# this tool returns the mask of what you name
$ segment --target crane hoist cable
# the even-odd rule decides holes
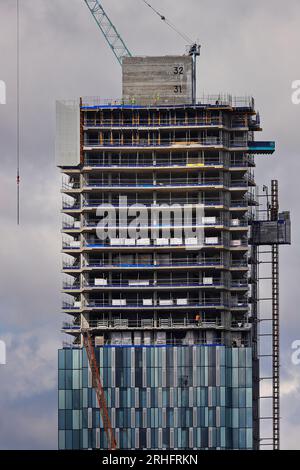
[[[155,14],[159,16],[162,21],[163,21],[187,42],[189,47],[188,53],[192,58],[192,102],[195,103],[196,99],[196,62],[197,56],[200,56],[200,50],[201,46],[186,35],[179,31],[177,27],[172,23],[162,14],[157,10],[146,0],[141,0],[144,4],[150,8]]]
[[[20,36],[19,38],[20,15],[19,0],[17,0],[16,3],[16,15],[17,13],[16,36],[17,47],[16,62],[17,73],[16,82],[16,111],[17,131],[16,129],[17,137],[17,154],[16,159],[17,169],[16,173],[17,193],[17,225],[20,225],[20,75],[20,52],[19,54],[20,48]]]
[[[143,3],[151,9],[152,9],[155,14],[159,16],[162,21],[163,21],[172,29],[179,35],[189,44],[191,44],[195,42],[189,37],[185,34],[180,31],[175,25],[162,14],[152,6],[149,2],[145,0],[141,0]]]

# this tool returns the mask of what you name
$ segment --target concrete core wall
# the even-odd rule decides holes
[[[190,104],[192,101],[192,57],[185,55],[183,56],[140,57],[124,57],[122,67],[123,100],[132,104]]]

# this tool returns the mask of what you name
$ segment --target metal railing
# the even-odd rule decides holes
[[[246,180],[234,180],[228,183],[222,178],[201,178],[203,179],[193,178],[182,178],[159,180],[154,181],[151,179],[147,180],[139,179],[135,179],[115,178],[111,181],[107,180],[95,180],[91,179],[83,183],[83,186],[79,185],[75,188],[73,184],[63,183],[62,190],[70,192],[88,188],[99,188],[106,187],[110,188],[115,187],[144,187],[155,188],[157,189],[161,187],[196,186],[194,187],[203,186],[225,186],[229,188],[232,187],[248,187],[249,183],[255,183],[253,176]],[[63,203],[63,209],[81,209],[79,204]]]
[[[63,181],[62,184],[62,189],[71,189],[76,190],[81,188],[80,182],[73,182]]]
[[[248,262],[247,259],[244,259],[240,260],[232,260],[231,263],[231,267],[246,267],[248,266]]]
[[[121,139],[117,138],[111,139],[90,139],[86,138],[84,142],[84,147],[162,147],[177,146],[179,147],[196,145],[199,146],[222,146],[226,143],[224,140],[217,137],[213,138],[207,138],[199,139],[201,138],[189,139],[182,138],[172,139],[173,138],[165,139],[152,138],[150,139],[126,139],[128,138]]]
[[[229,227],[229,222],[227,222],[220,217],[216,217],[214,222],[205,221],[199,223],[195,220],[189,221],[187,222],[183,221],[179,224],[165,223],[166,224],[161,223],[153,224],[150,222],[143,223],[137,222],[136,225],[132,222],[130,224],[130,228],[132,229],[141,227],[149,229],[171,228],[172,229],[194,227],[218,227],[220,226]],[[91,228],[95,228],[99,225],[100,221],[99,219],[90,219],[83,222],[83,227]],[[110,229],[116,229],[116,230],[129,228],[127,225],[122,225],[116,224],[118,225],[110,225]],[[63,228],[73,228],[73,226],[68,227]]]
[[[233,247],[242,247],[240,246],[244,247],[248,246],[248,239],[244,238],[245,239],[235,240],[230,240],[230,245],[231,249]]]
[[[74,250],[79,250],[81,247],[81,242],[78,240],[67,240],[63,239],[62,243],[62,247],[63,249]]]
[[[200,126],[220,126],[224,125],[224,121],[221,117],[201,118],[175,118],[171,117],[168,119],[164,118],[158,119],[138,119],[138,123],[132,119],[102,119],[98,118],[97,120],[93,119],[84,119],[84,127],[100,127],[98,128],[105,127],[130,127],[136,128],[141,127],[171,127]]]
[[[123,119],[120,115],[119,118],[103,119],[99,117],[92,119],[84,118],[84,127],[97,128],[103,128],[105,127],[110,128],[114,127],[121,128],[158,127],[187,127],[185,126],[194,127],[192,126],[215,127],[224,126],[230,128],[246,128],[256,126],[259,124],[254,120],[248,120],[244,118],[235,118],[227,124],[225,120],[221,117],[214,116],[214,117],[180,118],[176,117],[162,118],[155,118],[151,117],[148,119],[144,119],[139,117],[136,119]]]
[[[248,321],[232,321],[231,324],[231,328],[246,329],[251,329],[252,325],[253,324],[246,322]]]
[[[230,304],[230,308],[233,309],[237,308],[240,309],[247,309],[248,307],[248,303],[243,301],[236,301],[238,302],[233,302]]]
[[[242,148],[248,148],[248,140],[246,139],[240,138],[237,138],[230,140],[229,144],[227,141],[224,145],[231,148],[241,147]]]
[[[230,183],[229,187],[240,187],[247,188],[248,186],[248,181],[246,180],[232,180]]]
[[[68,210],[68,209],[72,210],[76,210],[81,208],[80,203],[75,201],[74,202],[66,201],[68,200],[63,200],[62,203],[62,209],[64,210]]]
[[[152,138],[148,139],[122,139],[118,138],[110,139],[90,139],[86,138],[84,142],[84,147],[134,147],[179,147],[192,146],[237,148],[239,147],[244,148],[248,148],[248,139],[236,139],[229,142],[226,138],[212,137],[208,137],[206,138],[194,138],[187,139],[183,138],[171,139],[173,138],[165,139]]]
[[[248,282],[246,281],[231,281],[231,288],[248,288]]]
[[[83,265],[82,268],[103,268],[109,269],[116,268],[129,268],[138,269],[149,268],[153,269],[158,268],[187,267],[223,267],[229,268],[230,264],[220,260],[194,261],[189,260],[183,261],[175,261],[167,263],[159,262],[155,264],[151,263],[118,263],[110,264],[107,262],[100,260],[94,260]],[[64,262],[63,265],[63,270],[68,271],[79,271],[81,268],[81,264],[75,264]],[[247,267],[247,261],[233,261],[231,264],[232,267]]]
[[[79,284],[73,283],[73,284],[70,282],[71,283],[63,282],[62,288],[64,289],[62,290],[79,290],[81,289],[81,285]]]
[[[147,161],[144,160],[140,161],[137,160],[133,161],[134,160],[127,161],[122,158],[122,160],[116,160],[108,161],[104,159],[95,158],[93,159],[87,158],[84,163],[84,167],[112,167],[117,168],[128,167],[133,168],[156,167],[166,167],[179,166],[183,168],[209,166],[223,166],[227,164],[220,159],[208,159],[196,161],[185,161],[181,158],[182,159],[171,159],[159,160],[153,161],[152,159]]]
[[[244,199],[239,199],[241,200],[231,200],[230,205],[230,207],[236,207],[247,208],[248,204],[248,200]]]
[[[62,329],[75,330],[81,330],[81,326],[80,325],[68,322],[63,322]]]
[[[247,119],[243,118],[238,118],[236,117],[231,120],[231,124],[230,124],[232,128],[243,128],[248,127],[248,123]]]
[[[186,178],[162,179],[155,181],[151,180],[139,179],[113,178],[113,181],[103,180],[90,179],[84,183],[84,187],[90,188],[115,187],[142,187],[157,188],[161,187],[192,186],[222,186],[225,184],[223,178],[206,177],[200,180],[197,178]]]
[[[62,344],[62,348],[65,349],[81,349],[81,345],[76,343],[73,343],[69,341],[63,341]]]
[[[100,268],[98,267],[112,268],[116,267],[121,268],[145,268],[149,267],[152,268],[167,267],[190,266],[200,267],[205,266],[210,267],[223,266],[225,262],[220,259],[212,259],[200,260],[198,261],[187,258],[185,259],[179,259],[175,261],[165,262],[159,261],[156,263],[130,263],[126,262],[109,264],[109,263],[100,259],[98,260],[94,259],[86,262],[85,267],[89,267]],[[246,265],[247,267],[247,260]]]
[[[233,220],[230,221],[230,226],[233,227],[234,227],[238,229],[240,227],[247,227],[249,223],[248,220],[239,219],[237,224],[233,222],[235,221]]]
[[[139,300],[128,299],[128,304],[126,299],[113,299],[120,302],[111,302],[107,300],[99,299],[88,300],[81,305],[78,305],[71,302],[62,302],[62,310],[73,310],[77,311],[83,309],[103,308],[114,309],[128,309],[133,308],[150,309],[156,309],[189,308],[209,308],[224,307],[222,308],[237,307],[241,308],[244,306],[238,303],[231,305],[219,298],[216,299],[204,300],[202,302],[194,300],[194,301],[189,300],[186,304],[177,303],[175,299],[169,299],[169,300],[168,304],[161,302],[161,299],[157,301],[153,299],[146,299],[151,301],[151,305],[148,301],[148,304]],[[167,301],[168,299],[163,299]]]
[[[137,240],[133,238],[128,240],[132,243],[128,244],[122,239],[115,239],[113,242],[110,238],[110,243],[106,240],[107,241],[95,240],[87,240],[83,242],[83,247],[88,248],[107,247],[114,248],[118,247],[133,248],[138,248],[142,247],[153,248],[169,247],[174,248],[179,247],[200,248],[205,247],[222,246],[229,248],[230,246],[229,242],[221,237],[215,237],[219,239],[213,242],[206,242],[199,239],[194,242],[188,240],[183,240],[175,244],[170,244],[168,239],[162,243],[157,242],[160,239],[147,239],[150,241],[146,243],[143,239]],[[80,246],[77,247],[71,246],[69,242],[66,242],[62,244],[64,249],[79,249]],[[245,246],[248,244],[245,242],[241,242],[240,246]]]
[[[198,320],[186,318],[178,319],[168,318],[155,320],[153,319],[125,319],[119,318],[121,319],[105,320],[107,319],[91,320],[88,322],[89,328],[102,329],[131,329],[135,328],[142,329],[168,329],[197,328],[222,327],[221,319],[217,319],[212,321],[208,321],[204,319]],[[63,329],[81,329],[80,325],[74,325],[74,323],[67,322],[63,322]]]
[[[208,300],[203,300],[202,302],[194,300],[195,301],[189,301],[185,304],[180,304],[176,303],[176,299],[169,299],[171,301],[167,304],[160,303],[161,299],[155,302],[152,298],[152,304],[148,305],[139,300],[135,301],[131,299],[127,301],[126,299],[114,299],[122,301],[126,300],[126,305],[125,303],[118,305],[109,302],[101,299],[96,299],[88,301],[84,305],[84,307],[91,308],[108,308],[112,309],[129,308],[138,308],[149,309],[158,308],[167,309],[176,307],[185,308],[195,308],[199,307],[203,308],[224,307],[229,307],[229,304],[222,300],[218,298],[214,299]],[[236,304],[235,307],[239,306],[241,305]],[[164,299],[167,301],[168,299]],[[72,308],[71,304],[69,304]]]
[[[67,302],[63,302],[62,305],[62,309],[65,310],[78,310],[78,311],[83,307],[74,304],[74,303]]]
[[[104,99],[98,96],[94,96],[90,97],[82,97],[82,108],[113,108],[117,107],[140,108],[155,107],[164,108],[168,108],[173,105],[181,108],[185,106],[177,102],[176,98],[172,99],[168,99],[168,103],[166,105],[158,104],[158,100],[155,97],[147,99],[143,99],[143,104],[136,103],[136,99],[133,97],[129,100],[125,100],[122,98],[118,98]],[[254,109],[254,99],[250,96],[233,96],[229,94],[204,94],[197,98],[195,106],[206,106],[219,107],[221,106],[239,108]],[[190,103],[186,103],[186,106],[190,107]]]
[[[99,206],[105,207],[105,205],[109,208],[113,205],[115,209],[128,207],[132,205],[138,204],[142,204],[154,210],[158,210],[169,209],[168,207],[176,204],[185,205],[193,205],[214,206],[225,205],[225,201],[221,199],[204,199],[201,201],[194,197],[189,197],[172,199],[158,200],[155,201],[143,198],[139,199],[130,199],[128,196],[126,205],[124,205],[118,200],[112,199],[111,203],[106,200],[102,200],[90,199],[83,202],[83,207],[92,208],[96,208]]]
[[[200,281],[190,281],[186,279],[177,279],[172,281],[168,280],[156,282],[152,280],[145,281],[145,283],[140,282],[140,284],[130,284],[130,280],[121,280],[118,282],[114,281],[114,282],[103,285],[98,285],[94,283],[85,283],[81,286],[80,284],[63,282],[63,290],[79,290],[89,288],[97,290],[101,289],[119,288],[123,288],[121,287],[132,289],[143,288],[163,288],[167,287],[171,288],[184,287],[197,287],[212,288],[216,287],[239,288],[248,288],[248,284],[247,281],[233,281],[230,283],[217,279],[210,283],[204,283]]]
[[[138,347],[152,347],[175,346],[184,347],[203,346],[207,345],[222,346],[227,346],[221,340],[216,338],[212,341],[207,340],[199,338],[195,341],[187,339],[167,339],[162,342],[159,340],[152,340],[150,341],[142,339],[137,343],[134,343],[130,340],[105,339],[102,346],[119,347],[117,346]],[[82,347],[78,344],[64,341],[63,340],[62,345],[64,349],[79,349]],[[232,347],[246,347],[248,343],[244,340],[237,344],[232,345]]]
[[[249,155],[245,158],[241,159],[234,159],[230,161],[229,167],[248,167],[249,165],[253,165],[255,162],[254,157],[253,155]]]
[[[142,280],[139,280],[139,284],[131,284],[129,280],[120,280],[119,282],[115,281],[106,284],[98,285],[94,283],[89,283],[87,282],[82,285],[82,288],[80,284],[75,284],[64,282],[63,287],[64,290],[78,290],[87,288],[91,288],[97,290],[101,289],[120,288],[138,289],[151,288],[163,288],[167,287],[171,288],[182,287],[203,287],[207,288],[218,287],[225,287],[226,283],[223,281],[217,279],[209,284],[198,281],[191,281],[187,279],[177,279],[175,280],[161,280],[157,281],[149,280],[144,282],[144,284]]]
[[[64,260],[62,267],[63,270],[79,270],[81,269],[81,265],[79,264],[73,264],[69,262],[65,262]]]
[[[75,223],[73,222],[69,222],[63,221],[62,225],[62,229],[65,230],[80,230],[80,225],[75,225]]]

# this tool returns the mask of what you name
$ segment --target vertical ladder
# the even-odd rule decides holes
[[[273,357],[272,370],[273,372],[272,376],[273,384],[273,450],[280,450],[280,348],[279,341],[280,337],[279,320],[279,245],[272,245],[272,347]],[[278,218],[278,180],[271,180],[271,220],[276,221]]]

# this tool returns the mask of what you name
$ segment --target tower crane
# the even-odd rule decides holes
[[[132,55],[116,28],[106,13],[99,0],[84,0],[91,13],[103,34],[106,40],[121,66],[123,57],[131,57]],[[163,22],[177,33],[183,40],[189,44],[188,49],[188,53],[193,59],[192,84],[192,101],[195,102],[196,98],[196,60],[200,53],[200,45],[193,41],[186,35],[179,31],[177,27],[162,14],[158,11],[146,0],[140,0],[149,8],[157,15],[158,15]]]

